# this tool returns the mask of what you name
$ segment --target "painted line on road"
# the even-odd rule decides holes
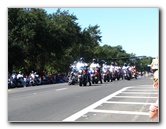
[[[69,89],[67,88],[59,88],[61,89],[56,89],[56,91],[59,91]]]
[[[139,92],[159,92],[155,90],[136,90],[132,89],[134,90],[126,90],[126,92],[132,92],[130,91]]]
[[[69,122],[73,122],[74,121],[88,112],[91,111],[98,106],[110,99],[120,93],[126,90],[128,87],[124,88],[106,97],[100,100],[89,106],[78,112],[63,120],[64,121]]]
[[[128,89],[138,87],[136,86],[128,86],[130,87],[126,87],[116,92],[115,92],[112,94],[100,100],[89,106],[85,108],[80,111],[79,111],[65,119],[62,121],[68,122],[72,122],[76,120],[82,116],[89,112],[104,112],[102,111],[109,113],[107,112],[111,113],[115,113],[128,114],[144,115],[149,115],[149,113],[145,112],[135,112],[125,111],[121,111],[105,110],[96,110],[95,108],[106,102],[112,98],[117,97],[117,95],[123,92]],[[126,97],[131,98],[158,98],[156,97],[150,97],[134,96],[120,96],[118,97],[128,98]],[[145,86],[140,88],[146,88],[152,86],[150,85],[137,85],[140,86]]]
[[[140,92],[142,93],[138,92],[124,92],[121,94],[159,94],[157,93],[152,93]]]
[[[109,113],[122,114],[126,114],[129,115],[127,114],[136,115],[149,115],[149,112],[137,112],[127,111],[123,111],[109,110],[101,110],[95,109],[89,112],[91,112],[105,113]]]
[[[152,97],[140,96],[114,96],[114,98],[159,98],[157,97]]]
[[[109,103],[118,104],[133,104],[146,105],[150,105],[155,103],[150,103],[136,102],[126,102],[112,101],[107,101],[103,103],[107,103],[111,104]]]

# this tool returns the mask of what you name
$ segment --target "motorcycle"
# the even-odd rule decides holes
[[[110,74],[110,76],[111,82],[116,80],[116,72],[114,71],[113,70]]]
[[[120,80],[121,77],[123,81],[123,74],[121,70],[118,71],[116,71],[116,79],[119,80]]]
[[[108,81],[109,82],[111,78],[111,75],[109,70],[103,70],[103,73],[102,74],[104,82]]]
[[[30,76],[30,83],[29,81],[30,85],[34,86],[39,85],[43,84],[42,83],[38,75],[33,76],[35,77]]]
[[[90,73],[88,71],[87,67],[81,67],[78,73],[78,78],[79,86],[83,86],[82,85],[86,86],[88,81],[90,86],[91,84]]]
[[[73,72],[70,72],[68,81],[68,85],[75,85],[73,84],[78,83],[78,73],[75,71],[71,71]]]
[[[92,71],[91,72],[92,84],[96,83],[97,85],[100,80],[100,83],[102,83],[102,77],[100,72],[100,68],[96,67],[98,68],[96,68]]]
[[[9,78],[8,79],[8,89],[13,88],[15,88],[17,85],[15,80],[11,77]]]
[[[125,70],[124,73],[124,79],[129,80],[131,79],[131,74],[129,70]]]
[[[17,80],[17,87],[22,87],[26,86],[25,81],[24,83],[24,78],[23,77],[19,77]]]

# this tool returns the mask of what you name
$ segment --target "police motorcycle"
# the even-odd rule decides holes
[[[71,69],[73,70],[69,73],[68,78],[68,85],[75,85],[73,84],[78,83],[78,73],[76,69]]]
[[[42,83],[40,79],[38,74],[35,72],[35,73],[32,71],[29,77],[30,77],[30,85],[32,86],[41,85]]]
[[[117,80],[120,80],[121,77],[123,81],[123,79],[122,72],[120,67],[118,66],[116,67],[115,68],[115,75]]]
[[[112,62],[109,68],[110,74],[110,78],[111,82],[116,80],[116,74],[114,62]]]
[[[13,70],[12,73],[12,75],[8,77],[8,88],[13,88],[17,87],[17,75],[15,70]]]
[[[22,74],[21,75],[21,71],[19,71],[19,74],[17,76],[17,87],[26,87],[26,83],[24,82],[24,78]]]
[[[76,65],[77,61],[73,61],[75,62],[70,66],[71,71],[68,73],[68,85],[75,85],[73,84],[78,83],[78,69],[77,71]]]
[[[36,85],[41,85],[41,81],[39,75],[38,76],[37,72],[35,72],[35,76],[34,81]]]
[[[129,80],[131,79],[131,74],[129,70],[130,69],[128,69],[124,71],[124,79]]]
[[[100,72],[98,67],[94,68],[92,69],[94,70],[90,70],[91,80],[92,78],[92,84],[96,83],[97,85],[99,81],[99,72]]]
[[[100,81],[102,84],[101,68],[100,66],[99,63],[97,63],[96,59],[93,59],[93,61],[90,66],[90,72],[92,83],[93,85],[95,83],[96,84]]]
[[[111,74],[108,67],[103,66],[102,71],[102,77],[105,83],[107,80],[109,82],[111,78]],[[104,65],[107,65],[107,63],[106,61]]]
[[[11,75],[9,78],[8,76],[8,88],[15,88],[17,85],[17,81],[15,77],[14,79]]]
[[[83,86],[81,85],[86,86],[89,81],[89,87],[91,84],[90,71],[89,71],[87,66],[83,66],[81,67],[80,68],[78,72],[78,78],[79,86]]]

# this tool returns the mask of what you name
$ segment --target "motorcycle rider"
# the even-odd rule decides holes
[[[108,71],[110,67],[109,67],[107,62],[104,62],[102,68],[103,73],[104,72]]]
[[[93,59],[93,60],[90,66],[90,71],[93,72],[94,72],[95,68],[96,68],[100,67],[99,63],[97,63],[96,59]]]
[[[105,80],[109,81],[110,79],[110,77],[111,75],[109,70],[110,66],[109,67],[107,62],[104,62],[102,68],[102,73],[104,81],[107,81]]]
[[[70,67],[71,71],[69,72],[68,77],[69,81],[68,79],[68,84],[71,84],[69,85],[74,84],[74,82],[78,82],[78,70],[76,66],[77,65],[77,61],[74,61],[72,65]]]
[[[35,75],[34,71],[33,70],[30,74],[30,78],[31,76],[34,81]]]
[[[13,69],[12,74],[9,80],[10,84],[12,87],[16,87],[17,85],[17,75],[15,69],[14,71]]]
[[[125,72],[128,68],[127,63],[124,63],[123,68],[122,66],[122,70],[125,70]]]
[[[82,56],[78,62],[77,62],[76,66],[77,70],[79,70],[84,67],[87,67],[88,65],[88,64],[84,62],[84,58]]]
[[[90,80],[91,82],[90,75],[87,69],[88,65],[85,61],[84,63],[84,58],[82,56],[78,62],[77,61],[76,68],[78,71],[84,69],[86,70],[86,74],[88,78],[89,85],[91,85],[91,84]]]
[[[37,83],[37,85],[40,85],[41,83],[41,81],[38,74],[37,73],[37,72],[34,73],[34,77],[35,81],[34,79],[35,83]]]
[[[17,76],[18,81],[25,87],[26,87],[26,83],[24,81],[24,77],[22,73],[21,72],[20,70],[19,73]]]
[[[91,66],[90,64],[90,69],[91,73],[94,73],[96,69],[98,72],[98,78],[101,83],[102,83],[101,71],[101,67],[95,58],[92,60]]]
[[[110,69],[109,69],[111,73],[115,72],[115,69],[114,62],[111,62],[111,64]]]
[[[15,69],[14,71],[13,69],[12,74],[11,76],[13,80],[17,78],[17,75]]]
[[[130,64],[126,65],[128,64],[126,63],[125,62],[123,68],[122,66],[123,74],[126,74],[128,70],[128,73],[131,79],[131,75],[130,71],[131,69]]]
[[[70,67],[71,71],[73,71],[77,72],[78,70],[76,66],[77,65],[77,61],[74,61],[72,65]]]

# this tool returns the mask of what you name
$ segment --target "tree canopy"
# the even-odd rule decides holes
[[[69,11],[61,11],[59,8],[54,14],[47,14],[45,10],[40,8],[9,8],[8,11],[8,72],[10,72],[14,69],[17,70],[21,70],[26,73],[32,71],[32,70],[40,72],[45,69],[48,72],[68,72],[69,66],[73,61],[77,60],[81,57],[85,58],[87,62],[91,62],[93,58],[97,58],[101,60],[105,60],[109,63],[117,58],[119,63],[121,66],[125,60],[125,62],[130,62],[130,57],[134,56],[134,54],[130,54],[125,51],[120,45],[114,46],[106,45],[100,46],[102,39],[101,31],[99,25],[89,26],[85,28],[81,28],[78,23],[77,18],[74,14],[70,14]],[[143,65],[150,64],[152,58],[149,57],[143,60],[138,59],[133,63],[142,63]]]

